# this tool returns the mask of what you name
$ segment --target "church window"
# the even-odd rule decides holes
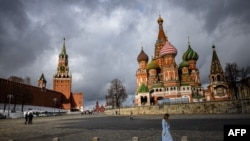
[[[217,75],[217,80],[220,81],[220,75]]]

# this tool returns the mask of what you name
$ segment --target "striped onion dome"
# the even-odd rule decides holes
[[[167,54],[171,54],[176,55],[177,54],[177,50],[170,42],[166,41],[166,42],[160,51],[160,56],[163,56]]]
[[[198,60],[199,56],[191,47],[189,43],[187,51],[183,54],[182,59],[187,61],[188,60]]]

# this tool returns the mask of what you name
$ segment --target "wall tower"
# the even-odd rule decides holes
[[[41,89],[41,91],[46,92],[46,84],[47,82],[45,78],[43,73],[42,73],[38,81],[38,87],[42,88]]]

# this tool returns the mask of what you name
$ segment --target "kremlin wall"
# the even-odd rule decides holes
[[[0,103],[4,103],[4,111],[7,110],[7,106],[9,103],[14,105],[11,110],[15,111],[15,105],[21,105],[25,107],[25,105],[29,105],[45,107],[50,107],[54,108],[63,109],[67,111],[74,110],[83,111],[83,92],[71,92],[72,84],[72,78],[71,74],[69,70],[68,61],[68,56],[66,52],[65,39],[64,40],[62,50],[59,56],[58,64],[55,75],[53,77],[53,90],[49,90],[46,86],[47,82],[43,73],[42,73],[40,79],[39,77],[37,86],[34,86],[16,82],[0,78]]]

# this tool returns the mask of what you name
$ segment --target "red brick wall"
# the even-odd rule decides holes
[[[62,93],[51,90],[45,89],[47,90],[42,90],[41,88],[29,85],[19,83],[0,78],[0,103],[8,103],[8,100],[7,95],[11,94],[14,97],[11,99],[11,103],[14,104],[19,104],[39,106],[52,107],[61,108],[62,106],[62,99],[64,96]],[[52,99],[56,98],[56,104],[54,100]]]

